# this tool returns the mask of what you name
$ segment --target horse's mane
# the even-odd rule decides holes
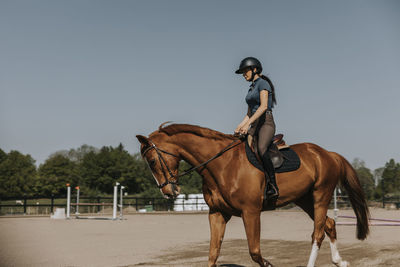
[[[164,127],[165,123],[164,123],[160,125],[158,132],[161,132],[171,136],[175,134],[182,133],[190,133],[199,136],[212,139],[223,140],[230,139],[232,140],[236,138],[233,135],[227,134],[222,133],[208,128],[201,127],[196,125],[184,124],[172,124]]]

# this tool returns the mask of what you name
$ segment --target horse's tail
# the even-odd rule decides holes
[[[347,192],[352,206],[356,216],[357,220],[357,238],[360,240],[364,240],[369,233],[369,226],[368,222],[370,215],[365,196],[355,170],[347,160],[339,154],[332,152],[342,165],[342,174],[340,178],[341,183]]]

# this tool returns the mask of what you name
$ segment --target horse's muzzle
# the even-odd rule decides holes
[[[170,194],[166,193],[168,194],[163,194],[164,196],[164,198],[169,199],[174,199],[172,200],[176,199],[179,194],[180,193]]]
[[[163,194],[164,198],[169,199],[176,199],[177,197],[180,193],[180,187],[174,184],[170,186],[172,190],[168,190],[168,192],[164,193],[163,191]]]

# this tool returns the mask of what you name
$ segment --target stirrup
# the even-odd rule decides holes
[[[268,186],[270,187],[266,192],[266,197],[269,199],[274,200],[272,199],[277,199],[279,196],[279,192],[277,188],[271,183],[270,182]]]
[[[276,208],[276,202],[279,196],[279,193],[274,189],[276,189],[274,186],[272,189],[271,187],[268,191],[264,191],[263,207],[263,210],[275,210]],[[270,191],[273,190],[274,192],[274,194],[268,194],[269,190]]]

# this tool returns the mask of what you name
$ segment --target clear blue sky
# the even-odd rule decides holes
[[[76,148],[84,144],[100,147],[106,145],[117,146],[121,141],[131,153],[139,152],[135,134],[149,134],[165,121],[196,124],[229,133],[233,131],[246,112],[245,98],[249,84],[233,72],[243,57],[254,56],[264,63],[264,72],[275,82],[278,104],[274,112],[278,132],[283,132],[288,143],[312,142],[343,155],[350,161],[357,157],[365,161],[367,166],[372,169],[383,166],[391,157],[400,162],[400,104],[400,1],[144,1],[12,1],[2,0],[0,4],[0,148],[6,151],[17,150],[30,155],[40,164],[52,153],[64,149]]]

